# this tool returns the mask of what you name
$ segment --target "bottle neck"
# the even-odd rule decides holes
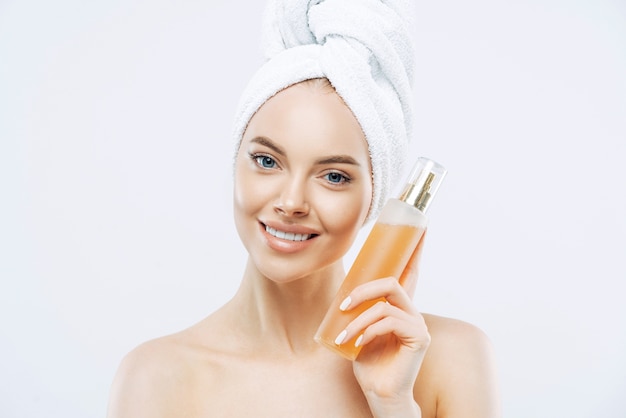
[[[415,183],[409,183],[406,187],[398,199],[404,202],[415,207],[423,213],[425,213],[430,203],[432,197],[431,190],[432,184],[435,177],[433,173],[425,173],[426,175],[424,179]]]

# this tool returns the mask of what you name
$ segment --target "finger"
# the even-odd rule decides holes
[[[402,310],[397,307],[384,302],[378,302],[363,312],[348,325],[345,330],[345,337],[344,341],[348,341],[359,335],[356,346],[366,344],[378,336],[393,334],[404,342],[402,343],[411,347],[417,350],[431,340],[430,339],[425,322],[421,314],[411,314]]]
[[[377,300],[383,298],[392,305],[396,306],[403,310],[411,312],[418,312],[407,292],[400,284],[396,278],[392,277],[387,277],[371,281],[360,285],[353,289],[347,298],[340,305],[341,310],[346,311],[354,308],[365,302]]]
[[[364,345],[368,344],[377,338],[389,335],[393,335],[399,339],[400,343],[414,351],[418,351],[427,348],[430,344],[431,338],[426,326],[418,321],[409,321],[393,316],[387,316],[373,323],[365,329],[357,341],[360,345]]]

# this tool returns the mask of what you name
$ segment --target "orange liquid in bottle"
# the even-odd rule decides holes
[[[315,340],[348,359],[353,361],[360,351],[361,347],[355,347],[355,342],[358,336],[344,342],[340,345],[335,344],[335,340],[353,319],[382,299],[375,300],[362,303],[356,308],[343,313],[339,308],[340,304],[356,286],[372,280],[391,276],[399,278],[423,234],[424,229],[411,225],[401,225],[388,224],[379,222],[374,225],[332,303],[315,336]]]

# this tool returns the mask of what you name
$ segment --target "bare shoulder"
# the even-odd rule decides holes
[[[193,416],[198,376],[202,375],[202,383],[209,388],[214,384],[219,384],[216,371],[220,366],[219,356],[215,355],[216,349],[199,337],[198,326],[193,326],[180,332],[144,342],[125,355],[118,368],[111,389],[107,418]]]
[[[500,417],[499,390],[495,361],[494,348],[488,336],[478,327],[465,321],[433,315],[423,314],[431,336],[431,342],[423,366],[424,376],[436,393],[437,405],[437,417],[459,416],[472,417]]]
[[[457,344],[463,344],[468,348],[479,350],[491,350],[492,345],[487,335],[478,327],[470,323],[461,320],[445,317],[428,314],[423,314],[425,320],[434,343],[438,349],[451,349],[455,352],[459,352]]]
[[[118,368],[111,390],[108,412],[108,418],[137,417],[149,416],[154,417],[163,417],[171,415],[167,409],[171,399],[177,395],[178,385],[188,381],[188,348],[177,335],[171,335],[146,342],[133,349],[122,360]]]

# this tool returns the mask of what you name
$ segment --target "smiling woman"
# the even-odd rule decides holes
[[[345,276],[343,260],[365,222],[376,217],[402,167],[410,130],[411,108],[408,102],[412,59],[407,27],[408,2],[367,0],[275,2],[269,4],[270,25],[265,29],[270,32],[278,25],[283,49],[275,53],[255,75],[243,95],[235,127],[234,218],[239,236],[249,255],[239,289],[226,304],[196,324],[177,333],[146,342],[129,353],[120,365],[112,390],[108,418],[136,417],[453,417],[499,417],[499,405],[490,343],[481,331],[468,323],[421,313],[412,301],[413,286],[403,287],[402,283],[414,283],[422,245],[418,245],[401,277],[382,277],[354,288],[342,309],[352,310],[376,300],[383,300],[364,310],[349,326],[351,332],[363,334],[363,352],[351,362],[315,342],[313,337]],[[301,33],[302,19],[310,19]]]
[[[277,258],[286,264],[285,269],[273,264],[270,270],[261,269],[268,278],[277,273],[288,274],[290,269],[298,268],[301,272],[293,278],[318,270],[319,266],[334,263],[348,250],[364,222],[371,203],[372,187],[367,143],[357,121],[338,95],[301,83],[285,89],[267,101],[252,118],[244,134],[236,161],[234,204],[236,225],[241,239],[257,267],[268,265],[274,251],[284,254],[293,254],[288,258]],[[303,241],[293,241],[272,235],[268,228],[283,236],[290,234],[307,235],[310,239]],[[306,247],[311,247],[309,252],[298,251]],[[264,233],[258,237],[259,229]]]

